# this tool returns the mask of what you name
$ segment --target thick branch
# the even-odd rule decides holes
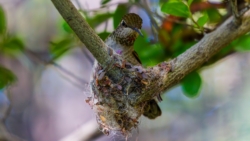
[[[163,76],[167,75],[167,79],[165,79],[162,86],[154,88],[154,87],[147,92],[143,93],[139,95],[139,94],[130,95],[130,100],[132,104],[138,104],[145,101],[146,100],[148,100],[154,96],[155,92],[162,91],[164,91],[179,83],[179,81],[185,77],[188,74],[193,71],[197,69],[203,64],[208,61],[211,57],[217,53],[224,47],[237,38],[245,34],[250,31],[250,11],[248,11],[243,17],[241,25],[236,25],[235,21],[232,17],[227,20],[219,27],[214,31],[211,33],[205,35],[202,40],[201,40],[196,44],[180,55],[176,58],[174,58],[171,62],[172,68],[173,66],[173,71],[168,73],[163,74]]]
[[[182,54],[177,57],[178,58],[173,59],[172,63],[174,68],[173,72],[168,74],[168,78],[163,87],[164,91],[165,90],[171,87],[176,84],[189,73],[193,71],[206,62],[214,55],[219,52],[222,48],[226,46],[231,42],[237,38],[245,34],[250,31],[250,11],[248,11],[243,17],[242,22],[243,23],[239,26],[236,25],[233,18],[232,17],[227,20],[219,27],[214,31],[204,36],[203,39]]]
[[[108,54],[106,50],[106,46],[104,42],[101,39],[88,24],[83,18],[72,3],[68,0],[52,0],[53,3],[59,12],[72,29],[83,43],[85,44],[88,49],[93,55],[103,68],[106,68],[110,70],[108,72],[115,80],[119,80],[122,78],[122,74],[119,69],[112,67],[114,65],[113,60]]]

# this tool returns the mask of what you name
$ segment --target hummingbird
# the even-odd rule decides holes
[[[122,20],[116,29],[107,37],[105,41],[106,45],[112,48],[117,54],[121,55],[121,57],[133,65],[141,65],[141,62],[138,55],[135,51],[133,46],[135,41],[139,35],[143,36],[143,35],[140,29],[141,29],[142,25],[142,19],[137,14],[133,13],[125,14],[122,18]],[[147,101],[145,106],[143,108],[143,115],[149,118],[150,119],[154,119],[159,116],[161,115],[161,110],[157,103],[154,99]]]

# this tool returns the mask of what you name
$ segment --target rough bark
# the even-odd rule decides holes
[[[169,73],[168,74],[166,81],[165,81],[163,86],[158,89],[166,90],[177,84],[182,79],[188,74],[201,66],[206,62],[214,55],[229,44],[234,40],[250,31],[250,11],[247,11],[244,15],[242,19],[242,24],[238,26],[235,22],[234,18],[232,17],[227,20],[219,27],[214,31],[210,33],[205,35],[202,40],[201,40],[196,44],[189,49],[187,50],[176,58],[174,58],[171,62],[173,69],[173,71]],[[141,98],[136,100],[136,104],[138,101],[138,103],[142,101],[151,95],[153,95],[149,93],[145,93],[144,96],[138,97]]]
[[[108,73],[117,81],[122,78],[121,74],[119,69],[112,67],[114,64],[113,59],[109,56],[107,52],[105,43],[102,40],[94,31],[84,19],[79,12],[71,2],[70,0],[52,0],[53,3],[66,22],[67,22],[72,29],[82,42],[84,44],[85,44],[88,49],[93,55],[101,66],[104,68],[109,70]]]

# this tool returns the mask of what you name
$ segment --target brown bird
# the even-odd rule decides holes
[[[121,55],[125,60],[134,65],[141,65],[141,62],[137,54],[134,50],[133,46],[136,39],[139,35],[143,36],[140,30],[142,26],[142,20],[138,15],[133,13],[129,13],[129,14],[124,15],[121,22],[115,31],[114,31],[109,35],[105,41],[106,44],[110,47],[117,53]],[[143,115],[149,118],[149,119],[153,119],[161,115],[161,110],[156,101],[154,99],[149,101],[148,101],[146,105],[144,107],[144,111]]]

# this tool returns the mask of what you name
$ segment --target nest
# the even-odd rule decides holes
[[[123,74],[123,78],[118,82],[114,82],[111,77],[107,73],[107,69],[102,68],[99,64],[95,64],[93,76],[91,83],[92,95],[86,101],[92,108],[96,114],[97,121],[100,127],[104,134],[109,135],[113,131],[118,131],[127,136],[129,135],[133,129],[137,128],[139,121],[138,122],[139,117],[143,114],[143,110],[147,100],[151,99],[155,96],[159,95],[161,92],[160,90],[156,90],[159,85],[161,85],[164,81],[166,74],[163,78],[162,69],[166,69],[165,65],[161,65],[157,67],[146,69],[142,68],[142,66],[134,66],[124,60],[117,54],[113,54],[112,56],[116,64],[112,67],[118,67]],[[151,93],[151,97],[150,97],[143,102],[137,103],[136,102],[140,97],[144,93]]]

